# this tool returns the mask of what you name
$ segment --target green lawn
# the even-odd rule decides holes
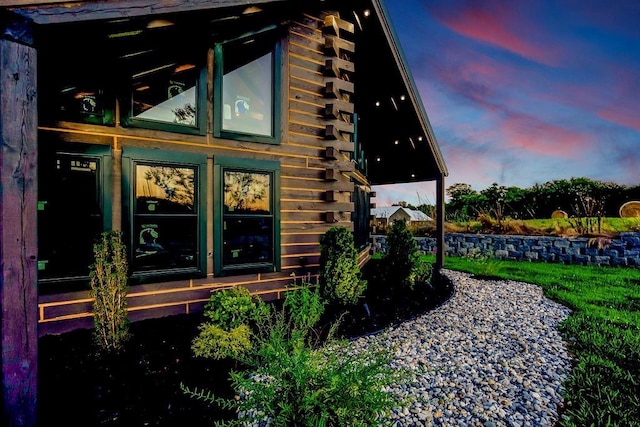
[[[566,265],[447,257],[444,268],[532,283],[541,286],[548,297],[572,309],[572,314],[561,326],[561,331],[571,353],[575,358],[575,365],[565,385],[567,393],[565,398],[567,419],[560,420],[560,426],[640,426],[640,269],[590,266],[570,266]],[[434,256],[423,256],[427,262],[435,262]]]

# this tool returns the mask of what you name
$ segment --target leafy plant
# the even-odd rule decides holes
[[[196,399],[237,411],[239,418],[229,421],[215,422],[216,426],[244,426],[263,421],[276,426],[359,426],[382,425],[388,422],[391,409],[404,405],[404,398],[388,390],[391,384],[399,384],[412,378],[410,371],[391,366],[392,353],[388,348],[372,346],[358,351],[351,349],[346,341],[334,340],[332,333],[322,348],[313,347],[309,340],[308,320],[296,321],[288,314],[303,306],[299,302],[317,298],[304,287],[302,294],[288,293],[284,296],[290,300],[284,307],[298,307],[290,311],[285,309],[272,312],[271,316],[258,323],[257,341],[252,351],[241,358],[248,370],[231,372],[231,383],[239,398],[225,399],[202,389],[192,389],[181,383],[182,391]]]
[[[94,316],[93,321],[94,327],[93,334],[94,340],[101,350],[107,352],[116,352],[122,349],[124,345],[130,337],[129,321],[127,315],[127,297],[128,289],[126,248],[122,241],[122,234],[117,231],[104,231],[93,246],[94,262],[90,267],[90,295],[93,299],[93,306]]]
[[[366,288],[367,282],[361,279],[360,271],[357,261],[357,252],[354,246],[353,235],[349,229],[340,226],[331,228],[320,238],[321,249],[320,262],[321,266],[320,279],[320,287],[322,296],[329,301],[347,305],[355,304]]]
[[[318,287],[313,287],[309,281],[303,278],[302,283],[300,287],[287,292],[284,302],[284,306],[290,318],[294,328],[301,330],[311,330],[320,320],[325,309],[325,302],[321,296]]]
[[[402,286],[412,290],[415,283],[415,277],[419,264],[419,256],[418,247],[413,235],[406,225],[406,221],[402,220],[398,220],[393,223],[387,235],[387,240],[388,248],[384,257],[388,280],[400,284],[401,288]]]
[[[229,357],[236,359],[251,349],[251,324],[263,316],[268,315],[268,308],[261,299],[251,296],[249,290],[243,287],[234,287],[217,291],[211,294],[209,301],[205,306],[204,316],[210,320],[199,325],[199,333],[192,342],[192,350],[196,356],[217,359]]]
[[[251,331],[248,325],[244,324],[238,326],[228,331],[216,325],[209,323],[205,323],[199,326],[199,335],[192,341],[192,350],[196,356],[217,359],[222,359],[227,357],[238,358],[244,353],[251,349]]]

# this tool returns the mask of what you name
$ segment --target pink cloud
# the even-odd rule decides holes
[[[609,109],[611,110],[602,110],[597,113],[598,117],[613,123],[636,130],[636,131],[640,131],[640,114],[637,109],[632,111],[628,110],[619,111],[621,110]]]
[[[535,43],[527,40],[517,33],[516,29],[509,28],[509,23],[518,22],[518,30],[522,30],[525,21],[520,17],[512,16],[506,4],[501,4],[497,7],[482,9],[487,6],[487,2],[469,4],[466,8],[456,10],[456,13],[437,13],[436,17],[444,26],[461,35],[487,44],[501,48],[531,60],[547,65],[555,66],[559,64],[562,58],[557,46],[549,45],[545,43]]]
[[[552,157],[572,158],[579,157],[584,151],[592,148],[595,141],[593,136],[585,133],[542,121],[532,116],[520,115],[513,115],[501,124],[502,131],[505,136],[505,147],[521,149],[527,151]]]

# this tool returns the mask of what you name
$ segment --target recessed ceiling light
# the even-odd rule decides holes
[[[379,162],[381,161],[381,157],[377,156],[379,157],[376,157],[376,161]]]
[[[375,104],[376,107],[379,107],[380,106],[380,102],[378,101],[376,101]]]
[[[369,17],[371,13],[369,9],[365,9],[363,12],[363,14],[365,17]]]
[[[399,143],[399,140],[395,140],[394,143],[396,145],[400,144]]]
[[[423,137],[422,136],[418,136],[418,141],[422,141],[423,139]]]
[[[404,101],[406,99],[405,95],[401,95],[400,98],[401,101]]]

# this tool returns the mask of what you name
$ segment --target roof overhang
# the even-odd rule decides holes
[[[348,2],[336,0],[319,0],[302,2],[298,0],[165,0],[100,0],[96,1],[22,0],[5,0],[3,6],[40,25],[87,21],[129,19],[227,8],[239,14],[250,6],[260,6],[264,13],[293,13],[311,8],[338,11],[344,19],[356,23],[356,30],[353,36],[356,47],[353,60],[355,64],[355,93],[352,99],[357,113],[357,138],[366,160],[369,183],[375,185],[435,180],[447,175],[448,171],[400,44],[382,0],[353,0]]]

